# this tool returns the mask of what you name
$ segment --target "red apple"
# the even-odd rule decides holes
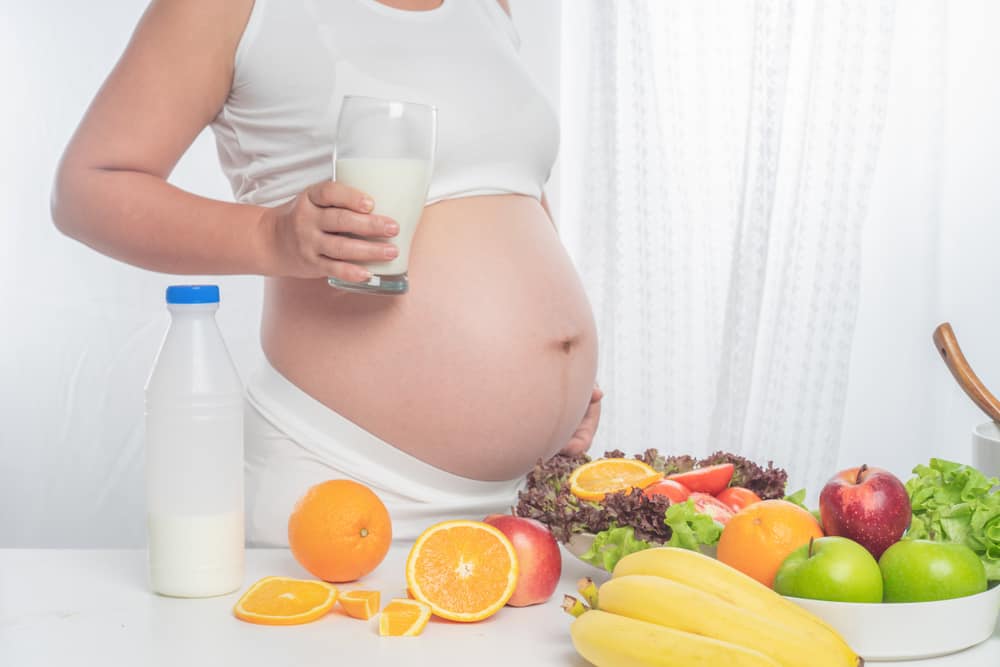
[[[561,577],[562,558],[557,542],[548,528],[537,520],[503,514],[494,514],[486,517],[483,521],[500,530],[512,543],[518,559],[520,575],[515,592],[508,602],[508,606],[521,607],[546,602],[552,595]]]
[[[909,526],[912,514],[908,494],[904,485],[896,476],[883,469],[863,465],[838,472],[825,486],[820,493],[819,506],[823,528],[827,535],[841,536],[854,540],[869,550],[876,561],[887,548],[899,540]]]

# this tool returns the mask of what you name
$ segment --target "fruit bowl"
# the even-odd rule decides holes
[[[1000,586],[995,581],[991,588],[980,594],[940,601],[909,603],[851,603],[826,601],[789,597],[793,601],[825,621],[840,633],[850,646],[867,661],[909,660],[939,656],[963,650],[986,640],[994,633],[1000,613]]]

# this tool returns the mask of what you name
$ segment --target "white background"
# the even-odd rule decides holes
[[[58,234],[48,216],[48,197],[57,160],[84,109],[122,49],[145,4],[140,0],[105,0],[96,4],[59,0],[35,4],[2,0],[0,7],[0,64],[5,101],[0,107],[0,421],[0,546],[121,546],[142,544],[142,387],[168,320],[162,301],[166,284],[199,280],[151,273],[108,259]],[[862,292],[841,450],[842,467],[867,462],[902,474],[932,455],[968,460],[970,428],[984,419],[951,382],[929,339],[936,323],[950,319],[969,358],[984,380],[1000,391],[1000,261],[1000,186],[996,164],[1000,151],[1000,78],[995,75],[1000,49],[989,31],[1000,24],[1000,5],[983,0],[959,3],[915,2],[899,7],[885,134],[865,232]],[[572,2],[511,0],[526,62],[557,104],[560,63],[558,31],[559,11],[572,11]],[[218,319],[240,371],[244,375],[258,362],[259,279],[251,277],[208,278],[222,286],[223,302]],[[175,170],[171,181],[198,194],[229,200],[232,195],[218,168],[212,136],[203,134]],[[558,217],[559,169],[548,187]],[[644,449],[598,439],[596,448]]]

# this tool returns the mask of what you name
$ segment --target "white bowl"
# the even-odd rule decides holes
[[[971,596],[931,602],[905,603],[850,603],[815,600],[789,597],[793,601],[825,621],[839,632],[852,649],[867,661],[907,660],[933,657],[956,652],[980,643],[991,637],[995,630],[1000,612],[1000,585],[995,584],[985,592]]]
[[[972,437],[972,444],[973,448],[972,457],[972,465],[988,477],[1000,477],[1000,425],[992,421],[977,425],[973,430]]]

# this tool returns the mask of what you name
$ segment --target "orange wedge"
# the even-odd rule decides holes
[[[502,608],[513,594],[518,581],[519,566],[513,545],[501,531],[483,522],[464,520],[454,520],[436,524],[426,530],[418,537],[410,551],[406,565],[406,577],[409,594],[416,600],[428,604],[433,613],[442,618],[463,622],[480,621],[494,614]]]
[[[341,606],[348,615],[354,618],[365,620],[371,619],[378,611],[380,602],[380,595],[379,591],[364,590],[357,590],[339,594],[338,600]]]
[[[598,501],[603,500],[606,494],[636,488],[642,489],[662,479],[663,475],[644,462],[635,459],[617,458],[598,459],[580,466],[571,473],[569,480],[571,493],[580,499]]]
[[[306,623],[316,620],[330,611],[337,599],[338,592],[335,587],[325,582],[296,579],[272,576],[263,578],[252,585],[243,595],[236,604],[233,611],[236,617],[247,622],[268,625],[290,625]]]
[[[379,635],[384,636],[417,636],[421,634],[431,615],[431,609],[426,603],[407,599],[392,599],[379,616]]]

